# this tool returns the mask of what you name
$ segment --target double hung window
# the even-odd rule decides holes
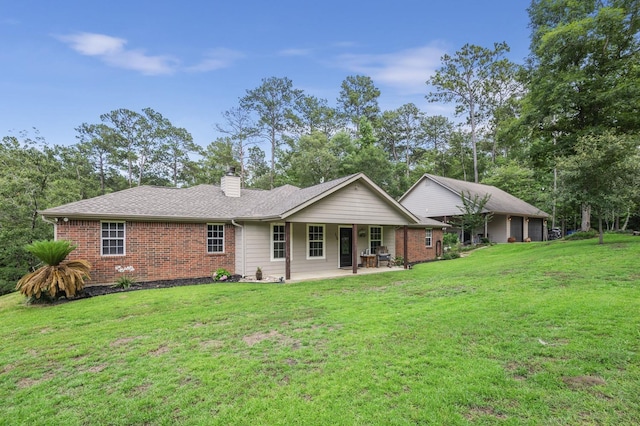
[[[125,222],[101,222],[101,254],[106,256],[115,255],[125,255]]]
[[[224,224],[207,224],[207,253],[224,253]]]

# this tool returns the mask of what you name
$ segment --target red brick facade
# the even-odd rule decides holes
[[[121,274],[115,270],[116,266],[132,266],[136,269],[131,275],[139,282],[149,281],[207,277],[220,267],[235,273],[235,227],[229,223],[224,226],[224,253],[207,254],[207,223],[130,222],[125,223],[125,255],[117,255],[105,256],[101,255],[101,221],[71,220],[57,224],[57,239],[65,239],[74,242],[78,247],[69,255],[69,259],[85,259],[92,264],[90,284],[99,284],[114,283]]]
[[[442,255],[442,246],[443,232],[441,228],[432,229],[432,242],[430,247],[426,247],[426,230],[423,228],[407,228],[407,247],[408,257],[404,253],[404,230],[402,227],[396,230],[396,244],[395,248],[396,252],[396,256],[400,256],[405,257],[408,263],[415,263],[433,260]]]

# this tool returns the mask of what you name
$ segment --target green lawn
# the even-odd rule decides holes
[[[45,424],[68,425],[95,424],[251,424],[397,425],[412,424],[616,424],[640,424],[640,237],[605,235],[605,245],[596,245],[596,240],[502,245],[477,250],[465,258],[420,265],[409,271],[294,284],[217,284],[116,294],[51,306],[25,306],[19,294],[0,297],[0,424]]]

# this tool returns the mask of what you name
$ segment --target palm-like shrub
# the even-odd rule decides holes
[[[43,294],[46,298],[55,299],[63,293],[68,297],[72,297],[84,287],[84,279],[90,279],[89,273],[91,266],[89,262],[85,260],[64,261],[70,252],[77,247],[70,242],[63,239],[56,241],[37,241],[24,248],[42,261],[45,265],[21,278],[17,284],[16,289],[29,298],[39,299]]]

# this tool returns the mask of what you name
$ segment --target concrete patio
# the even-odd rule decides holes
[[[285,281],[288,283],[293,283],[326,279],[362,275],[386,273],[395,273],[406,270],[402,266],[398,267],[391,267],[384,266],[380,267],[365,268],[363,267],[358,268],[357,274],[354,274],[351,268],[326,270],[322,272],[302,273],[291,273],[291,279]],[[254,276],[248,275],[239,282],[256,282],[275,283],[280,282],[280,276],[266,276],[260,281],[256,281]]]

